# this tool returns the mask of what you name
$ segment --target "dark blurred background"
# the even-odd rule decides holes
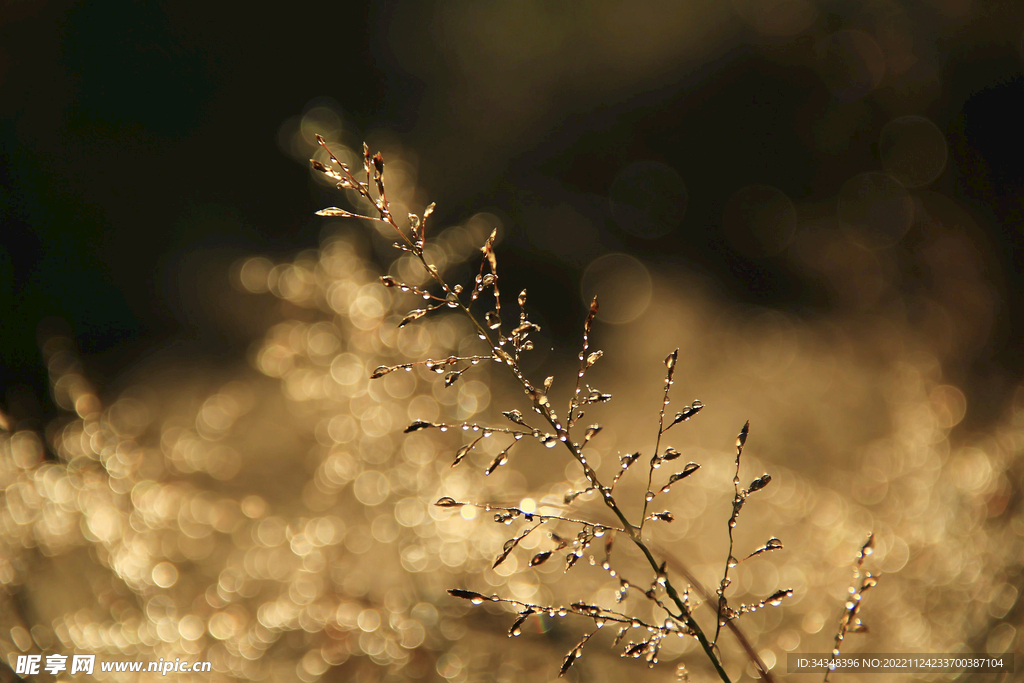
[[[1019,342],[1024,331],[1022,209],[1024,205],[1024,4],[1015,1],[843,2],[720,0],[659,7],[620,3],[303,3],[266,10],[254,5],[147,2],[83,3],[25,0],[0,3],[0,388],[14,417],[42,423],[53,413],[36,334],[66,321],[100,387],[157,348],[173,346],[211,358],[236,356],[242,343],[205,319],[200,292],[206,259],[225,264],[246,253],[287,254],[318,245],[322,223],[312,212],[338,199],[312,181],[297,136],[303,116],[317,108],[337,114],[344,143],[404,150],[426,199],[438,202],[438,223],[453,224],[485,210],[502,219],[504,271],[551,297],[538,303],[557,337],[579,324],[579,282],[588,263],[605,252],[627,252],[658,268],[700,272],[733,301],[780,308],[807,318],[843,310],[865,315],[886,307],[893,296],[849,297],[858,280],[840,280],[801,235],[842,228],[844,196],[856,226],[862,202],[881,195],[882,223],[911,201],[913,218],[878,243],[864,244],[913,319],[914,292],[929,291],[945,262],[916,259],[934,221],[950,222],[977,255],[971,273],[992,292],[992,323],[980,340],[956,353],[962,384],[1013,382],[1024,368]],[[854,182],[860,174],[884,171],[899,177],[904,186],[890,186]]]

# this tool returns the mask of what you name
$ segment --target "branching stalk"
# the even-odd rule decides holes
[[[517,439],[529,436],[542,439],[549,447],[560,441],[580,465],[589,484],[586,491],[596,490],[622,527],[612,527],[558,515],[542,515],[515,508],[459,502],[445,496],[435,504],[444,507],[470,505],[498,511],[497,520],[509,523],[520,516],[537,524],[508,542],[495,564],[501,563],[522,538],[549,520],[581,524],[586,528],[624,533],[639,548],[658,578],[648,594],[697,640],[723,682],[731,683],[714,648],[693,616],[691,608],[668,577],[664,563],[659,563],[641,534],[650,502],[655,495],[652,491],[654,472],[662,462],[680,456],[673,448],[661,454],[661,437],[668,429],[696,414],[703,406],[699,401],[677,414],[667,428],[664,421],[678,356],[678,349],[666,358],[667,372],[654,453],[651,460],[643,510],[638,524],[630,521],[583,454],[583,448],[601,427],[591,426],[581,444],[572,439],[571,429],[582,415],[581,405],[611,398],[589,389],[593,398],[581,397],[581,381],[586,371],[601,356],[601,352],[588,353],[591,324],[599,308],[595,297],[585,323],[579,371],[564,423],[555,412],[547,395],[553,379],[548,377],[539,390],[521,371],[518,361],[520,352],[529,348],[525,337],[534,326],[525,319],[525,291],[519,296],[520,326],[507,337],[501,333],[500,300],[493,231],[481,251],[484,257],[467,305],[460,297],[461,286],[450,287],[437,268],[426,260],[423,250],[426,220],[434,208],[432,204],[425,212],[422,220],[412,215],[411,237],[399,227],[390,211],[383,183],[384,163],[379,153],[371,157],[365,144],[363,158],[367,180],[363,184],[330,151],[322,137],[317,138],[341,173],[314,161],[313,167],[338,181],[338,188],[355,190],[375,207],[379,217],[359,216],[341,209],[326,209],[321,214],[376,220],[390,224],[402,240],[394,246],[413,254],[446,296],[438,297],[384,277],[385,286],[401,288],[440,303],[425,310],[414,311],[403,320],[403,325],[444,306],[457,310],[471,323],[479,339],[489,347],[490,355],[457,357],[378,368],[374,376],[419,365],[434,369],[466,362],[474,365],[481,360],[494,360],[503,365],[528,397],[535,412],[542,416],[554,434],[467,424],[451,425],[416,422],[406,431],[432,427],[507,433]],[[737,444],[737,470],[733,516],[730,520],[730,554],[719,595],[715,641],[726,621],[724,589],[728,584],[728,571],[732,563],[732,527],[748,490],[740,490],[738,477],[739,455],[746,432],[746,426]],[[511,604],[523,610],[513,630],[531,613],[552,609],[497,597],[490,597],[455,588],[450,593],[477,603],[487,600]],[[657,649],[666,631],[662,627],[658,634],[644,642],[629,645],[623,655],[636,656],[646,653],[648,662],[657,661]],[[576,603],[573,609],[591,618],[636,623],[635,619],[600,608]],[[484,323],[469,308],[488,286],[494,291],[495,310],[486,314]],[[564,674],[593,634],[587,634],[567,656],[559,674]],[[672,476],[662,491],[700,467],[692,462],[681,472]],[[662,586],[678,613],[674,613],[654,595],[657,584]],[[455,465],[475,446],[479,439],[459,451]],[[516,410],[505,415],[522,426],[527,426]],[[616,482],[637,456],[626,456]],[[487,472],[502,463],[506,448]],[[672,521],[668,512],[653,516]],[[377,199],[372,196],[371,184],[376,185]],[[771,679],[761,665],[762,678]],[[511,339],[511,354],[504,348]],[[453,382],[463,370],[453,372]],[[765,474],[762,487],[770,478]]]

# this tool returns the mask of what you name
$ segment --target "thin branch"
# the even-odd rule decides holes
[[[491,512],[495,511],[509,513],[508,517],[495,515],[495,522],[507,523],[521,516],[527,521],[538,520],[542,521],[557,520],[569,523],[578,524],[592,528],[602,533],[608,531],[616,531],[626,533],[624,529],[586,520],[550,514],[543,514],[525,511],[520,508],[512,506],[503,506],[485,503],[478,503],[457,501],[450,497],[446,496],[439,499],[434,505],[440,507],[450,508],[468,506]]]
[[[388,210],[383,193],[383,161],[379,155],[371,159],[368,149],[364,144],[364,166],[367,173],[367,184],[363,186],[355,180],[347,168],[331,154],[332,162],[339,164],[346,176],[343,188],[350,187],[372,202],[382,218],[392,225],[412,252],[416,255],[429,274],[444,290],[447,302],[460,310],[476,330],[478,337],[490,347],[496,358],[506,366],[534,405],[535,411],[542,415],[555,431],[555,437],[562,442],[581,466],[587,479],[594,488],[602,492],[602,498],[607,506],[622,523],[624,531],[643,553],[656,573],[662,569],[642,539],[639,526],[630,523],[611,495],[611,489],[602,484],[596,472],[583,456],[581,447],[570,438],[571,423],[563,424],[552,408],[545,392],[539,391],[522,373],[516,359],[503,350],[503,343],[495,343],[490,336],[488,328],[482,325],[458,296],[443,280],[436,267],[426,262],[421,245],[417,245],[399,228]],[[686,626],[696,637],[724,683],[731,683],[711,645],[666,575],[664,584],[667,593],[684,617]],[[376,168],[375,178],[382,201],[374,201],[369,191],[371,162]],[[671,376],[666,385],[666,398],[661,413],[658,439],[664,426],[664,406],[667,402],[668,387],[671,383]],[[604,395],[591,391],[597,398],[590,397],[594,400],[608,400]],[[657,646],[649,655],[656,660]],[[318,142],[327,149],[322,137],[318,137]],[[417,428],[434,425],[420,422]]]
[[[665,412],[670,400],[669,395],[678,358],[679,349],[678,348],[665,358],[665,364],[667,368],[662,406],[659,412],[659,426],[653,455],[650,464],[648,480],[640,526],[641,532],[647,515],[648,506],[654,495],[651,490],[654,470],[660,465],[659,456],[661,437],[665,430],[664,425]]]

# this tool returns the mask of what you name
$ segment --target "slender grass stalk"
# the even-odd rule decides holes
[[[583,454],[583,447],[602,430],[598,424],[588,427],[582,440],[576,441],[572,431],[588,404],[606,402],[611,396],[581,385],[587,369],[599,360],[603,352],[589,352],[592,324],[600,309],[595,296],[584,323],[580,366],[564,420],[558,415],[547,396],[555,378],[549,377],[538,387],[524,375],[519,362],[521,354],[533,348],[528,334],[539,328],[528,320],[525,289],[519,296],[520,324],[507,335],[503,334],[494,231],[483,245],[480,269],[469,296],[460,285],[450,286],[424,255],[427,221],[435,205],[428,206],[421,217],[411,214],[409,233],[400,227],[391,212],[385,189],[383,157],[363,146],[363,163],[367,181],[361,181],[330,150],[322,137],[316,137],[338,170],[311,159],[312,167],[337,182],[338,189],[353,190],[374,205],[378,216],[364,216],[334,207],[317,212],[323,216],[361,218],[390,224],[399,238],[394,247],[413,255],[445,296],[438,296],[385,275],[382,284],[418,295],[433,304],[411,312],[399,323],[400,328],[438,309],[455,309],[467,319],[489,353],[377,367],[371,379],[422,364],[433,370],[451,369],[445,379],[446,385],[454,384],[466,370],[482,361],[493,360],[501,364],[529,399],[533,411],[545,421],[545,431],[530,426],[519,411],[507,411],[503,415],[523,430],[465,423],[458,425],[416,421],[405,432],[434,428],[444,431],[452,427],[484,434],[457,451],[455,466],[485,437],[497,432],[513,436],[513,441],[487,469],[487,475],[508,460],[508,451],[523,438],[534,438],[549,448],[561,444],[582,469],[589,486],[566,497],[567,504],[583,493],[595,491],[622,526],[612,527],[566,516],[537,514],[516,508],[460,502],[446,496],[434,503],[441,507],[475,506],[498,512],[495,520],[508,522],[519,517],[536,524],[508,541],[493,565],[501,564],[526,536],[551,520],[582,526],[565,564],[567,572],[596,538],[609,532],[625,534],[644,556],[657,577],[646,595],[671,617],[661,627],[594,605],[573,602],[572,612],[593,619],[599,627],[608,621],[626,623],[615,642],[621,639],[630,626],[645,626],[651,635],[645,642],[627,644],[622,656],[645,657],[650,665],[655,664],[662,639],[677,631],[695,638],[722,681],[731,683],[715,646],[722,626],[745,613],[779,602],[793,591],[781,590],[756,604],[729,608],[726,597],[729,568],[734,567],[732,530],[746,496],[766,486],[771,478],[765,473],[744,490],[739,485],[740,454],[750,425],[746,424],[738,437],[733,509],[729,524],[729,559],[719,588],[714,639],[709,640],[688,603],[688,588],[682,595],[667,573],[667,561],[659,562],[643,534],[646,520],[672,521],[671,512],[647,514],[650,502],[676,482],[694,473],[700,466],[690,462],[657,492],[652,490],[656,469],[681,455],[672,447],[661,452],[662,436],[675,425],[690,419],[704,407],[698,400],[665,423],[679,352],[677,348],[664,360],[667,369],[654,452],[650,461],[643,511],[638,521],[630,521],[614,496],[614,486],[640,453],[622,458],[622,467],[608,487]],[[530,613],[567,611],[563,608],[536,605],[461,589],[451,589],[450,594],[479,604],[488,601],[512,605],[521,611],[509,634],[513,636]],[[480,318],[471,308],[487,289],[494,291],[494,309]],[[594,632],[587,634],[567,655],[559,672],[562,676],[579,656]],[[778,539],[773,539],[745,559],[782,547]],[[552,551],[537,554],[529,565],[535,566],[549,559]],[[751,657],[765,680],[773,680],[755,655]],[[610,568],[611,539],[607,542],[605,568],[615,575]],[[669,602],[658,597],[658,588],[662,589]],[[569,544],[564,540],[556,550],[562,550]],[[623,580],[624,592],[631,585]]]

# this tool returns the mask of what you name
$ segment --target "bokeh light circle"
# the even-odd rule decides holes
[[[387,498],[390,491],[389,483],[385,475],[378,471],[371,470],[361,473],[353,485],[353,490],[357,499],[362,503],[368,506],[374,506],[380,504]]]
[[[737,190],[726,203],[723,215],[723,231],[735,249],[748,257],[767,257],[778,253],[786,247],[794,236],[797,226],[797,212],[792,202],[780,189],[767,185],[753,184]]]
[[[843,29],[822,40],[818,45],[818,62],[819,72],[827,86],[837,100],[844,102],[852,102],[866,95],[879,85],[886,71],[885,57],[880,47],[873,38],[863,31]]]
[[[177,583],[179,575],[176,567],[168,561],[158,563],[153,569],[152,574],[153,583],[162,588],[168,588]]]
[[[343,126],[340,113],[333,107],[320,105],[312,108],[301,117],[300,130],[304,138],[311,143],[315,143],[317,133],[328,139],[337,138],[340,134]]]
[[[673,232],[682,222],[688,202],[688,193],[684,181],[675,170],[664,164],[652,161],[639,161],[624,168],[613,182],[609,192],[613,219],[625,231],[633,235],[648,239],[659,237]]]
[[[941,130],[932,122],[924,117],[911,115],[897,118],[889,122],[882,130],[879,143],[880,158],[886,171],[908,188],[915,188],[927,185],[934,181],[944,170],[948,157],[947,143]]]
[[[583,276],[581,289],[584,302],[587,306],[594,296],[598,296],[600,309],[599,320],[613,324],[620,324],[629,322],[640,316],[649,306],[652,293],[652,282],[647,268],[637,259],[626,254],[617,253],[602,256],[592,262],[587,268]]]
[[[876,172],[867,172],[856,176],[847,181],[840,190],[838,200],[838,218],[841,225],[855,242],[870,249],[878,249],[890,246],[899,241],[911,227],[914,217],[914,201],[904,186],[890,175]]]

